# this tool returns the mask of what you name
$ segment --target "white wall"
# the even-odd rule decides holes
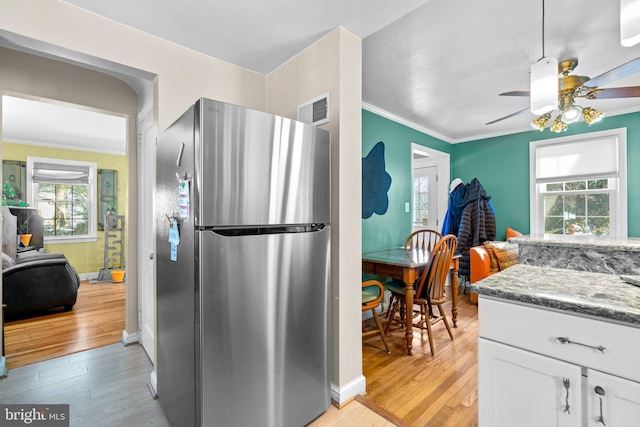
[[[362,371],[361,318],[361,142],[362,134],[361,115],[361,40],[340,27],[315,43],[267,76],[267,108],[269,112],[296,119],[298,105],[329,92],[331,102],[330,121],[320,127],[331,131],[332,157],[332,373],[332,398],[340,404],[357,394],[366,392]]]
[[[3,0],[0,15],[0,28],[21,35],[148,72],[158,76],[156,100],[158,127],[161,132],[167,127],[199,97],[208,97],[265,111],[266,101],[264,76],[226,62],[204,55],[112,21],[57,0]]]

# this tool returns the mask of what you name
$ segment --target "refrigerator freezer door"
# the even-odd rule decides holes
[[[228,426],[298,427],[306,424],[324,412],[330,404],[329,365],[329,324],[330,226],[317,232],[226,237],[210,231],[200,232],[202,268],[200,281],[202,324],[201,332],[202,418],[203,425]]]
[[[200,99],[196,105],[199,132],[196,136],[196,153],[195,174],[196,226],[243,226],[289,224],[330,223],[330,155],[329,132],[300,122],[207,99]]]

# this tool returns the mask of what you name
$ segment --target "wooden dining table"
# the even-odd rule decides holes
[[[364,253],[362,257],[362,267],[363,273],[368,273],[400,280],[405,283],[405,297],[406,307],[412,307],[415,293],[414,284],[429,260],[430,253],[428,251],[416,250],[406,251],[403,247],[399,247],[372,252]],[[457,328],[458,300],[458,274],[460,255],[455,255],[450,266],[451,281],[452,313],[453,326]],[[412,355],[413,327],[412,322],[406,322],[405,336],[406,340],[407,354]]]

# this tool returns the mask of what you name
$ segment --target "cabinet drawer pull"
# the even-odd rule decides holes
[[[594,390],[596,394],[599,398],[600,408],[600,414],[596,421],[600,423],[604,426],[606,426],[603,416],[603,410],[602,401],[605,394],[605,393],[604,389],[600,386],[596,386]]]
[[[570,379],[568,378],[564,378],[563,376],[563,385],[566,390],[565,405],[564,411],[562,412],[566,412],[570,415],[569,395],[570,383]]]
[[[604,350],[607,348],[603,346],[594,346],[582,343],[572,341],[567,337],[556,337],[556,342],[560,344],[573,344],[582,346],[597,350],[604,354]]]

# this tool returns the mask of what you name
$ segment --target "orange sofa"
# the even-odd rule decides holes
[[[490,249],[483,245],[470,248],[470,283],[473,284],[493,274],[497,273],[500,269],[496,270],[495,266],[492,272]],[[506,241],[513,237],[522,236],[522,234],[510,228],[506,228]],[[472,290],[470,293],[470,301],[474,303],[478,303],[478,294]],[[512,261],[508,265],[513,264],[513,259]]]

